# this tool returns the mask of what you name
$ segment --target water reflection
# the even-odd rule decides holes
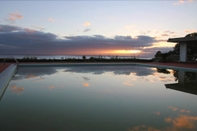
[[[179,71],[175,70],[171,70],[159,68],[153,69],[155,68],[149,68],[134,66],[87,66],[79,67],[81,66],[77,66],[75,67],[46,67],[48,68],[42,67],[37,67],[39,68],[31,67],[27,67],[29,68],[23,67],[21,68],[18,73],[13,79],[14,80],[29,79],[34,79],[31,81],[44,81],[46,75],[52,75],[58,73],[58,71],[69,73],[85,73],[99,75],[108,72],[114,73],[112,74],[117,75],[128,75],[133,74],[136,76],[141,76],[141,79],[145,79],[150,82],[154,82],[157,80],[153,79],[148,79],[144,76],[155,75],[153,76],[158,76],[159,80],[166,82],[165,86],[169,89],[173,89],[179,91],[181,91],[197,95],[197,73],[195,72],[187,72],[180,70]],[[126,81],[122,84],[129,86],[133,86],[133,84],[129,82],[131,81]],[[91,85],[90,84],[86,82],[82,83],[83,87],[87,87]],[[168,74],[173,74],[174,78],[164,76]],[[86,81],[90,80],[90,78],[83,76],[83,79]],[[168,83],[172,81],[178,81],[178,83],[168,84]],[[161,74],[166,74],[163,76],[159,74]],[[136,78],[132,78],[133,81]],[[52,89],[51,87],[48,89]]]
[[[195,131],[197,128],[197,116],[187,115],[185,113],[189,114],[191,111],[183,109],[180,109],[176,107],[170,106],[167,107],[167,108],[174,112],[178,112],[179,113],[175,116],[169,116],[164,118],[163,121],[164,122],[168,125],[160,128],[158,128],[153,126],[147,125],[146,124],[138,126],[134,126],[133,128],[129,128],[128,131]],[[159,116],[160,114],[161,116],[162,112],[155,112],[155,114]]]
[[[151,69],[152,68],[147,68],[135,66],[94,66],[90,67],[86,66],[88,67],[75,67],[66,69],[65,72],[71,72],[84,73],[101,74],[105,73],[106,72],[111,72],[115,75],[131,75],[129,74],[134,73],[138,76],[145,76],[153,74],[156,71]]]
[[[1,110],[0,114],[0,118],[4,120],[0,122],[0,130],[41,130],[45,131],[52,130],[59,130],[63,129],[71,131],[75,130],[80,131],[87,131],[98,130],[107,131],[111,130],[116,131],[140,131],[145,130],[153,131],[196,130],[197,120],[196,121],[197,114],[196,110],[197,106],[196,96],[165,89],[165,84],[169,83],[173,83],[177,84],[182,81],[177,81],[180,76],[179,73],[180,71],[132,66],[96,67],[86,67],[40,67],[20,68],[19,72],[11,82],[0,105]],[[195,82],[196,78],[194,73],[185,73],[186,83],[191,82]]]
[[[184,92],[197,95],[197,73],[195,72],[188,72],[181,70],[177,71],[174,71],[174,76],[176,81],[178,81],[178,83],[169,84],[165,84],[166,88],[175,90]]]
[[[19,68],[19,72],[17,74],[13,79],[14,80],[29,79],[33,78],[37,78],[38,82],[40,80],[44,80],[44,76],[48,75],[52,75],[56,73],[58,73],[59,70],[69,73],[85,73],[98,74],[96,75],[102,74],[106,72],[111,72],[115,75],[129,75],[132,73],[136,75],[137,76],[144,76],[151,75],[156,72],[156,71],[151,68],[147,68],[134,66],[91,66],[93,67],[88,66],[84,66],[82,67],[79,66],[75,67],[40,67],[34,68],[36,67],[23,67]],[[84,77],[85,80],[88,80],[89,78]],[[34,81],[36,81],[35,79]]]
[[[55,67],[46,67],[48,68],[44,67],[36,67],[38,68],[34,67],[20,67],[18,72],[13,79],[14,80],[18,80],[25,79],[38,78],[36,77],[40,78],[36,80],[40,81],[38,80],[43,80],[44,78],[43,76],[47,75],[51,75],[57,73],[57,68]]]

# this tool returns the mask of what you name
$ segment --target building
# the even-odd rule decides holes
[[[190,44],[197,44],[197,33],[191,33],[193,34],[189,34],[184,37],[174,38],[169,38],[167,42],[172,42],[181,44],[180,45],[180,59],[179,57],[180,62],[186,62],[187,60],[187,45]]]

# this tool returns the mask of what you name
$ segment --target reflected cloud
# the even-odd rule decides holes
[[[32,81],[36,82],[40,81],[44,81],[44,79],[46,78],[40,77]]]
[[[84,87],[89,87],[91,85],[89,83],[85,82],[83,84]]]
[[[41,76],[50,75],[57,73],[59,68],[57,67],[46,67],[48,68],[44,67],[20,67],[18,72],[16,76],[15,74],[15,77],[12,78],[12,80],[16,80],[27,79],[37,78],[37,80],[42,80],[45,79]],[[35,79],[34,81],[36,81]]]
[[[28,75],[24,77],[26,78],[24,79],[29,79],[37,77],[38,76],[32,75]]]
[[[180,115],[176,118],[174,118],[168,117],[170,118],[165,118],[165,120],[167,123],[171,123],[173,127],[177,128],[178,130],[178,128],[182,129],[180,128],[185,129],[196,129],[197,121],[197,115],[196,117],[192,116]]]
[[[179,114],[178,116],[174,117],[168,117],[164,118],[164,122],[168,123],[169,125],[170,123],[170,126],[159,129],[152,126],[142,125],[136,126],[130,129],[129,127],[128,131],[185,131],[187,130],[192,131],[196,131],[197,125],[197,116],[191,116]],[[179,111],[181,113],[190,113],[190,111],[188,110],[182,109],[176,108],[178,107],[168,106],[168,109],[171,109],[173,111]],[[153,113],[159,116],[162,113],[160,112],[155,112]]]
[[[125,82],[122,84],[129,86],[133,86],[133,84],[128,82],[129,81]]]
[[[128,131],[163,131],[150,126],[140,125],[142,126],[137,126],[132,129],[128,129]]]
[[[47,88],[52,89],[56,88],[54,87],[56,86],[50,86]]]
[[[65,70],[65,72],[69,72],[84,73],[101,74],[105,73],[106,72],[111,72],[115,75],[130,75],[131,73],[136,75],[139,76],[145,76],[150,75],[156,72],[156,71],[151,69],[151,68],[140,67],[134,66],[88,66],[84,67],[69,67],[69,68]]]
[[[84,77],[82,78],[87,81],[91,79],[90,78]]]
[[[164,74],[161,72],[156,72],[152,74],[154,75],[152,76],[156,76],[160,81],[166,82],[170,82],[175,81],[174,78],[174,76],[168,77],[170,76],[166,76],[166,75],[171,74],[173,73]]]
[[[190,111],[188,110],[181,109],[180,112],[185,113],[190,113]]]
[[[12,85],[14,86],[11,86],[11,92],[16,93],[22,93],[20,92],[24,91],[24,87],[17,87],[16,85]]]
[[[165,122],[171,124],[171,126],[160,129],[150,126],[143,125],[139,126],[136,126],[131,129],[128,129],[128,131],[186,131],[184,130],[194,131],[196,130],[197,120],[197,116],[192,116],[180,115],[177,117],[173,118],[171,117],[165,118]]]
[[[182,113],[190,113],[190,111],[189,110],[181,109],[176,108],[178,107],[168,106],[167,108],[172,110],[173,111],[178,111]]]
[[[177,111],[178,109],[178,108],[170,106],[168,108],[173,110],[171,111]]]
[[[161,113],[162,112],[155,112],[153,113],[159,116]]]

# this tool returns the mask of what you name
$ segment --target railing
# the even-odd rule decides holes
[[[19,63],[16,58],[13,57],[13,58],[17,64],[17,67]]]

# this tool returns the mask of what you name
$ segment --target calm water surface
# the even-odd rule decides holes
[[[157,131],[197,131],[197,96],[195,95],[197,91],[197,72],[192,72],[178,71],[143,67],[131,66],[104,66],[100,67],[96,66],[79,66],[75,67],[21,67],[16,75],[10,83],[0,103],[0,131],[56,131],[140,131],[144,130]]]

